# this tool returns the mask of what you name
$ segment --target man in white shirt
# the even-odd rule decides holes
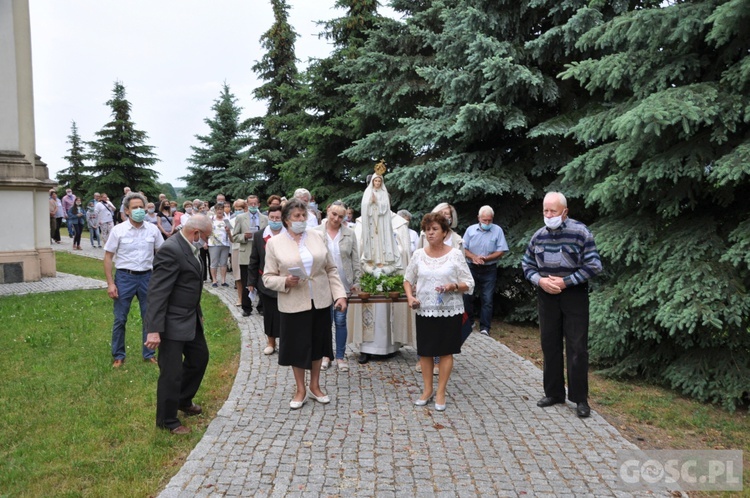
[[[113,368],[119,368],[124,363],[126,355],[125,334],[127,320],[133,296],[138,298],[143,325],[142,336],[142,354],[145,362],[157,363],[153,349],[146,348],[147,330],[146,314],[148,309],[146,299],[156,250],[163,244],[164,240],[157,227],[151,223],[144,223],[145,215],[146,197],[139,193],[131,193],[125,196],[123,203],[126,220],[113,228],[105,245],[104,269],[108,287],[108,296],[114,300],[114,321],[112,333],[112,342]],[[115,277],[112,276],[113,262],[116,268]]]
[[[106,244],[110,233],[114,225],[113,214],[115,211],[115,206],[109,201],[106,193],[102,193],[99,200],[95,205],[95,211],[98,220],[100,231],[100,236],[103,242]]]

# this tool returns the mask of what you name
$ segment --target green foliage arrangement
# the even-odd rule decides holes
[[[390,292],[403,292],[403,275],[381,275],[377,277],[369,273],[364,273],[360,279],[360,287],[362,291],[372,294],[382,294]]]

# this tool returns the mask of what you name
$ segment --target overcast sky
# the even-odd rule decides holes
[[[161,161],[155,167],[160,174],[159,181],[182,186],[191,145],[197,145],[194,135],[209,133],[204,119],[212,116],[211,108],[225,80],[243,108],[243,118],[264,114],[265,104],[252,99],[252,90],[260,84],[250,67],[264,55],[259,43],[260,36],[272,25],[273,16],[269,0],[30,0],[36,136],[36,152],[48,165],[51,179],[69,164],[62,158],[67,154],[71,122],[75,120],[82,140],[89,141],[110,120],[111,109],[104,103],[111,98],[114,81],[120,80],[125,86],[136,128],[148,133],[149,141]],[[323,29],[315,22],[342,16],[345,11],[334,9],[334,0],[289,0],[291,23],[298,34],[296,53],[302,70],[310,57],[326,57],[331,47],[316,35]]]

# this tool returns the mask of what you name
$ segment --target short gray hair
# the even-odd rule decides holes
[[[295,198],[301,199],[304,197],[306,197],[308,201],[312,198],[311,194],[308,189],[303,188],[299,188],[295,190],[294,195]]]
[[[554,195],[558,197],[558,201],[561,206],[565,208],[567,208],[567,202],[566,198],[561,192],[557,192],[553,191],[554,192],[548,192],[545,196],[545,200],[549,197]]]
[[[210,231],[214,228],[211,221],[206,215],[200,214],[193,214],[188,220],[185,224],[183,228],[189,230]]]
[[[130,209],[130,202],[134,199],[140,199],[143,203],[144,208],[148,202],[145,196],[138,192],[130,192],[124,197],[123,204],[126,209]]]
[[[489,214],[493,219],[494,217],[494,211],[491,206],[487,205],[485,205],[480,208],[478,212],[478,216],[482,216],[483,212]]]
[[[412,215],[408,210],[404,209],[397,211],[397,215],[398,215],[405,219],[408,217],[409,220],[411,220],[413,216]]]

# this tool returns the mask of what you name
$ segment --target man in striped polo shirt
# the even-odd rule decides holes
[[[546,407],[565,402],[565,385],[563,369],[563,338],[567,357],[568,399],[577,404],[576,412],[579,417],[589,417],[590,409],[587,402],[588,392],[588,334],[589,314],[588,281],[603,270],[592,233],[584,224],[568,217],[567,200],[561,192],[550,192],[544,197],[543,210],[545,226],[533,235],[523,257],[522,264],[525,277],[538,288],[538,309],[542,348],[544,359],[543,381],[545,397],[538,401],[537,406]]]

